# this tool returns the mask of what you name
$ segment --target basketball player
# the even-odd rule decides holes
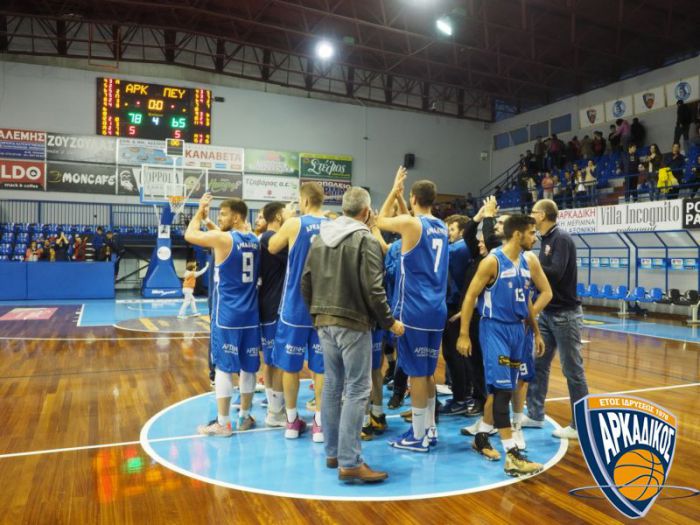
[[[412,421],[409,430],[389,443],[394,447],[419,452],[428,452],[430,446],[437,445],[437,429],[435,425],[436,390],[433,376],[437,362],[443,330],[447,316],[445,299],[447,290],[448,262],[448,232],[444,223],[431,215],[431,209],[436,197],[436,187],[433,182],[425,180],[414,183],[410,192],[410,203],[415,216],[404,214],[391,218],[394,203],[402,200],[407,170],[402,165],[397,172],[393,186],[378,216],[377,226],[382,230],[401,234],[401,276],[397,291],[398,298],[393,315],[405,325],[405,334],[398,338],[398,364],[410,378],[411,383]]]
[[[186,241],[194,245],[214,249],[215,270],[213,300],[211,320],[211,342],[212,360],[215,367],[215,388],[218,412],[217,420],[206,426],[199,426],[198,432],[207,436],[226,437],[233,435],[229,412],[233,387],[232,374],[239,374],[241,405],[237,427],[239,431],[248,430],[254,427],[255,422],[250,413],[256,381],[256,373],[259,368],[259,353],[261,348],[257,286],[259,258],[259,243],[246,222],[248,211],[247,205],[240,199],[235,198],[222,202],[218,216],[219,230],[201,231],[201,224],[207,217],[211,200],[211,194],[205,194],[200,201],[198,211],[190,222],[185,234]]]
[[[263,354],[263,358],[265,366],[264,377],[268,407],[265,423],[270,427],[286,427],[287,420],[284,411],[284,402],[282,372],[273,365],[272,354],[278,318],[278,314],[284,283],[288,251],[286,247],[280,252],[274,255],[270,253],[268,248],[270,238],[277,233],[286,220],[290,217],[292,209],[279,202],[273,202],[265,205],[261,212],[266,225],[266,231],[261,235],[260,240],[261,251],[259,299]]]
[[[461,314],[463,322],[456,348],[467,357],[471,352],[469,326],[477,297],[479,298],[480,326],[480,341],[484,357],[485,379],[489,394],[484,411],[484,415],[473,444],[475,450],[491,460],[498,460],[501,456],[491,447],[487,435],[495,427],[499,432],[506,455],[504,471],[509,475],[516,476],[536,473],[542,469],[542,465],[528,460],[518,448],[512,436],[509,408],[513,390],[517,387],[518,376],[523,355],[525,338],[525,321],[529,322],[535,336],[535,347],[540,355],[545,349],[534,315],[534,310],[541,311],[552,298],[552,292],[541,268],[532,272],[529,263],[535,259],[534,255],[522,250],[530,250],[536,241],[534,219],[524,215],[511,215],[503,225],[505,244],[485,257],[471,283],[464,301]],[[541,291],[534,308],[528,293],[531,279]]]
[[[321,397],[323,385],[323,357],[320,343],[310,315],[301,295],[300,285],[302,272],[308,252],[314,237],[319,234],[321,223],[328,221],[322,210],[324,195],[322,186],[314,181],[301,184],[299,206],[302,216],[288,218],[277,232],[269,238],[268,245],[269,252],[274,255],[288,249],[287,269],[273,349],[273,364],[283,371],[283,386],[287,420],[285,434],[286,439],[295,439],[306,430],[306,423],[298,416],[297,403],[299,384],[299,373],[303,366],[306,353],[309,369],[314,373],[315,411],[312,428],[312,438],[314,442],[323,443],[321,415]]]
[[[196,279],[205,273],[208,268],[208,262],[203,269],[196,271],[196,261],[189,261],[186,266],[186,271],[184,275],[183,288],[183,292],[184,298],[178,314],[178,318],[185,318],[187,309],[191,306],[194,312],[194,315],[199,315],[194,297],[194,290],[196,283]]]

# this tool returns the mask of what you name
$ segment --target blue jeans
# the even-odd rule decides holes
[[[544,402],[547,395],[551,363],[558,348],[563,375],[566,377],[573,417],[573,405],[588,394],[588,389],[583,366],[581,337],[580,332],[583,319],[582,309],[580,306],[574,309],[553,313],[541,312],[538,323],[545,345],[545,354],[535,360],[535,379],[530,383],[527,395],[528,416],[536,421],[543,421],[545,414]],[[572,417],[571,426],[575,428],[575,422]]]
[[[322,404],[322,416],[326,456],[336,458],[341,468],[353,468],[362,464],[360,435],[362,427],[362,422],[369,398],[371,387],[371,360],[372,344],[370,331],[362,332],[338,326],[318,327],[318,333],[323,351],[325,371]],[[345,392],[345,400],[341,399]]]

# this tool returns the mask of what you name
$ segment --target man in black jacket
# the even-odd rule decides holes
[[[686,153],[688,152],[689,131],[693,118],[691,109],[689,104],[684,103],[682,100],[677,100],[677,116],[674,131],[674,136],[673,143],[679,143],[681,136],[684,138],[684,145]]]
[[[360,435],[363,417],[371,389],[371,330],[376,323],[400,337],[404,333],[403,324],[392,316],[383,285],[383,258],[379,243],[372,235],[368,226],[373,221],[369,193],[361,187],[353,187],[344,193],[342,206],[344,215],[333,221],[322,224],[319,235],[311,246],[303,271],[301,285],[302,295],[317,328],[324,355],[325,377],[322,406],[327,464],[329,468],[339,467],[339,480],[346,481],[378,482],[387,478],[387,473],[372,470],[362,459]]]

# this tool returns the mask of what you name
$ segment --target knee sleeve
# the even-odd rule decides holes
[[[385,342],[383,349],[383,353],[388,356],[393,354],[395,350],[394,346],[390,343],[389,342]]]
[[[250,394],[254,393],[256,384],[256,373],[247,372],[242,370],[241,369],[240,376],[239,386],[241,394]]]
[[[221,398],[232,397],[233,387],[232,378],[230,373],[224,372],[217,368],[215,370],[215,391],[217,399]]]
[[[509,408],[512,392],[507,390],[496,390],[494,394],[493,409],[494,426],[498,429],[509,428],[511,426],[509,414]]]

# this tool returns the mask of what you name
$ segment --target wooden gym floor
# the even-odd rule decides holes
[[[616,523],[625,522],[605,499],[578,499],[567,494],[570,489],[594,484],[575,441],[559,464],[535,478],[498,489],[447,498],[391,502],[343,502],[303,500],[259,495],[211,485],[180,475],[153,462],[139,446],[139,433],[145,422],[162,408],[210,389],[206,369],[207,337],[186,338],[173,333],[163,337],[104,328],[77,328],[75,307],[61,306],[50,321],[0,322],[0,524],[175,524],[220,523],[416,523],[425,524]],[[700,465],[700,345],[585,328],[584,356],[591,393],[643,390],[637,394],[670,409],[680,420],[676,457],[667,484],[699,488],[697,470]],[[663,493],[643,522],[658,524],[696,523],[700,521],[700,498],[663,500]],[[549,396],[558,399],[569,395],[556,359],[552,372]],[[548,402],[548,413],[563,425],[569,421],[569,402],[565,399]],[[308,477],[314,472],[299,472]]]

